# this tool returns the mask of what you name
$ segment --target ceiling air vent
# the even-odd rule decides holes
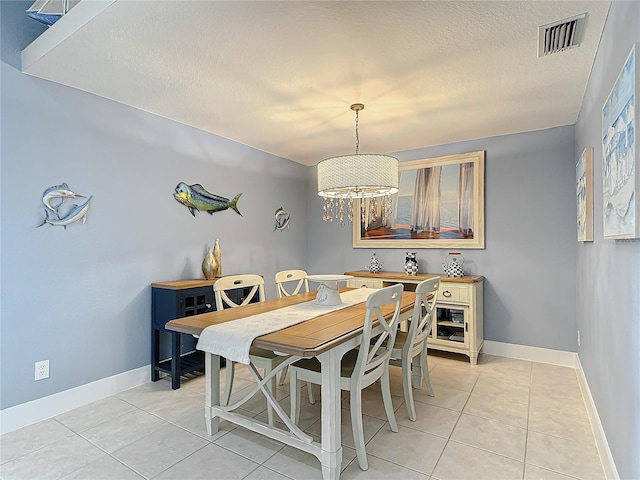
[[[585,20],[587,14],[585,13],[580,15],[538,27],[538,57],[560,52],[565,50],[579,46],[581,42]]]

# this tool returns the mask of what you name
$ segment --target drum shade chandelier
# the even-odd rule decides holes
[[[353,199],[360,199],[361,213],[363,222],[369,208],[369,222],[381,215],[385,217],[390,214],[391,206],[391,195],[398,193],[398,158],[381,154],[359,154],[359,144],[358,119],[359,111],[364,110],[364,105],[357,103],[350,106],[355,113],[355,154],[330,157],[319,162],[317,166],[318,195],[324,198],[323,207],[323,221],[329,221],[338,220],[343,227],[347,221],[350,225],[353,221]],[[371,199],[367,203],[363,199]]]

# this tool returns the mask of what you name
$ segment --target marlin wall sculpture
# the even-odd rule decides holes
[[[45,207],[45,218],[39,227],[45,224],[49,224],[55,226],[62,226],[66,229],[67,226],[81,219],[86,223],[86,216],[93,196],[91,196],[83,203],[79,205],[75,204],[64,214],[60,215],[60,208],[68,198],[86,198],[86,197],[71,190],[65,182],[48,188],[43,192],[42,201]]]

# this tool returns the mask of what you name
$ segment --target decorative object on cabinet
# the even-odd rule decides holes
[[[45,209],[45,218],[39,227],[47,223],[54,226],[62,226],[66,229],[67,226],[81,219],[85,223],[92,195],[86,201],[79,205],[74,204],[61,215],[60,208],[68,198],[86,198],[85,196],[70,190],[67,184],[63,182],[62,184],[53,186],[48,188],[43,192],[42,199]]]
[[[478,356],[483,346],[483,285],[484,277],[477,275],[466,275],[462,277],[441,277],[432,329],[428,341],[428,348],[467,355],[472,365],[476,365]],[[359,288],[363,286],[370,288],[380,288],[397,283],[403,283],[405,292],[415,289],[415,285],[423,281],[441,275],[427,273],[409,276],[404,273],[383,271],[375,274],[364,270],[345,272],[345,274],[355,277],[348,281],[348,287]]]
[[[359,221],[353,222],[353,212],[359,211],[355,206],[354,200],[368,198],[372,207],[371,215],[380,210],[382,217],[386,218],[391,202],[390,196],[398,191],[398,159],[389,155],[375,154],[359,154],[358,112],[364,109],[364,104],[357,103],[350,106],[355,113],[355,154],[338,156],[325,159],[318,163],[317,170],[318,195],[324,198],[323,207],[323,221],[329,221],[338,220],[343,227],[346,223],[357,225]],[[361,213],[364,222],[365,214],[364,209]]]
[[[275,215],[275,226],[274,231],[278,230],[282,231],[289,228],[290,217],[289,213],[284,211],[283,207],[281,207],[276,210]]]
[[[383,263],[379,261],[375,253],[373,253],[371,258],[367,266],[368,270],[372,273],[376,273],[382,270],[383,264]]]
[[[326,275],[308,275],[307,278],[309,281],[316,282],[320,284],[318,288],[315,303],[321,305],[330,306],[341,305],[342,301],[339,292],[338,283],[350,280],[352,277],[348,275],[333,275],[330,274]]]
[[[603,209],[603,233],[605,239],[631,239],[640,237],[640,205],[638,205],[638,192],[640,192],[640,180],[635,163],[640,154],[640,143],[637,138],[636,120],[640,113],[638,101],[640,74],[640,65],[636,57],[636,51],[640,50],[640,43],[635,43],[602,109]]]
[[[218,268],[217,276],[222,276],[222,254],[219,239],[216,238],[214,246],[213,253],[215,257],[217,262]]]
[[[445,259],[443,263],[443,269],[445,274],[449,277],[460,277],[464,276],[463,263],[464,265],[464,259],[463,255],[459,252],[449,252]],[[459,257],[462,261],[458,262]]]
[[[576,191],[577,213],[577,240],[582,242],[589,241],[593,241],[593,148],[589,147],[584,149],[576,165]]]
[[[429,159],[399,162],[400,190],[393,198],[391,212],[386,221],[381,220],[382,216],[379,207],[373,215],[372,208],[367,199],[356,199],[353,209],[361,209],[363,216],[362,222],[353,222],[353,248],[368,248],[481,248],[485,248],[484,221],[484,150]]]
[[[68,12],[72,8],[80,2],[80,0],[36,0],[26,11],[27,16],[48,26],[52,25]]]
[[[210,214],[230,208],[235,211],[238,215],[242,216],[237,207],[238,200],[242,193],[238,194],[231,200],[211,193],[206,190],[199,184],[188,185],[181,181],[176,187],[173,195],[177,201],[187,207],[191,214],[195,217],[195,211],[202,211]]]
[[[416,252],[406,252],[405,257],[404,270],[407,275],[413,276],[417,275],[418,271],[418,267],[417,254]]]
[[[206,279],[211,280],[219,276],[219,267],[217,259],[215,255],[212,247],[208,247],[208,251],[203,260],[202,265],[202,270],[204,275]]]

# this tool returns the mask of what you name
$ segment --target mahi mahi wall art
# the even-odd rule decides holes
[[[238,215],[242,216],[237,207],[238,200],[242,193],[235,196],[232,200],[211,193],[206,190],[199,184],[188,185],[181,181],[176,187],[173,195],[177,201],[188,208],[191,214],[195,217],[195,211],[200,211],[212,214],[216,212],[226,210],[230,208],[235,211]]]
[[[639,68],[636,56],[640,43],[635,43],[602,109],[603,215],[603,234],[605,239],[628,239],[640,237],[640,210],[637,204],[637,193],[640,189],[640,177],[635,170],[635,160],[638,155],[639,143],[636,137],[635,127],[638,114],[637,96],[638,92]]]

